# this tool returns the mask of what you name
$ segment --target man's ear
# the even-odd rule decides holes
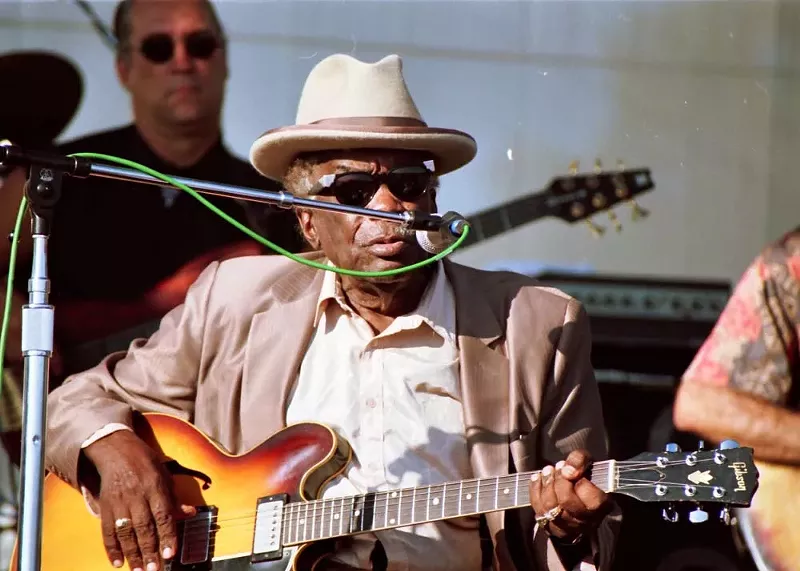
[[[300,228],[306,240],[314,250],[319,249],[320,245],[317,233],[313,223],[313,215],[312,211],[304,209],[296,209],[296,214]]]
[[[130,63],[130,54],[120,53],[116,55],[115,63],[115,67],[118,79],[121,85],[127,90],[129,90]]]

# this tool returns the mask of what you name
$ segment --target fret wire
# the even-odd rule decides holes
[[[303,530],[303,539],[304,541],[308,541],[307,531],[308,515],[309,507],[307,503],[304,515],[304,519],[302,520]]]
[[[398,501],[398,507],[397,516],[396,520],[398,525],[402,524],[401,516],[402,502],[402,498],[403,490],[401,489],[398,493],[399,496]]]
[[[384,510],[384,526],[388,528],[431,521],[430,506],[442,503],[438,518],[446,519],[465,514],[463,500],[475,490],[475,504],[474,513],[524,506],[528,501],[528,488],[519,476],[528,476],[532,472],[459,481],[459,491],[457,499],[447,494],[448,486],[455,482],[448,482],[423,487],[427,491],[426,518],[418,521],[416,507],[416,495],[418,487],[409,488],[373,494],[370,499],[373,514],[372,529],[376,528],[379,503]],[[333,524],[335,505],[332,500],[321,499],[285,506],[288,519],[285,529],[285,536],[294,543],[322,538],[325,534],[323,526],[328,516],[328,535],[333,536]],[[592,481],[608,489],[616,469],[612,466],[608,467],[598,464],[592,475]],[[365,526],[366,496],[358,496],[364,503],[359,513],[361,522],[356,530],[352,524],[356,509],[351,510],[347,528],[350,533],[357,531],[369,531]],[[396,501],[392,498],[397,498],[397,521],[390,526],[389,511],[394,509]],[[504,491],[509,485],[514,485],[514,501],[509,503],[510,495]],[[403,500],[402,493],[410,493],[412,499],[410,507]],[[340,514],[339,534],[343,534],[345,525]],[[486,501],[492,499],[492,486],[486,484],[494,482],[493,505]],[[344,499],[340,499],[340,512],[344,512]],[[351,496],[351,504],[354,509],[357,496]],[[309,538],[308,525],[311,518],[311,532]],[[304,508],[305,518],[300,517]],[[300,530],[302,526],[303,533],[301,541]],[[505,499],[501,502],[501,493]],[[312,512],[309,519],[309,508]]]

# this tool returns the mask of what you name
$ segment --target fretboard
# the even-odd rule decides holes
[[[547,193],[539,193],[526,196],[467,216],[467,220],[470,225],[470,231],[464,242],[459,249],[460,250],[546,216],[553,212],[547,203]]]
[[[526,472],[511,475],[439,484],[421,487],[375,492],[360,495],[289,504],[284,507],[282,535],[284,547],[311,541],[375,531],[528,506],[530,502],[529,489],[530,476],[535,472]],[[615,461],[594,462],[590,479],[595,485],[608,493],[615,490],[616,472]]]

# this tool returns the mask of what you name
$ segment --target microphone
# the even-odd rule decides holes
[[[438,224],[438,229],[430,231],[422,230],[416,230],[416,239],[420,247],[426,252],[435,255],[440,253],[457,241],[463,232],[464,228],[468,223],[464,217],[455,212],[449,211],[440,217]]]

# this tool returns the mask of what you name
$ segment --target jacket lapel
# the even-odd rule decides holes
[[[482,276],[475,270],[449,262],[445,264],[456,298],[457,329],[461,367],[460,372],[467,440],[477,478],[506,474],[508,469],[509,402],[508,373],[508,359],[494,343],[504,335],[504,329],[499,317],[501,309],[491,307],[483,295]]]
[[[285,414],[289,396],[297,378],[297,374],[312,333],[313,318],[322,283],[323,271],[298,264],[273,284],[271,305],[253,316],[248,339],[245,359],[242,401],[243,415],[243,424],[252,421],[254,425],[261,426],[264,434],[269,435],[285,427]]]
[[[509,361],[496,341],[501,343],[505,333],[504,318],[506,307],[492,307],[483,294],[492,287],[486,284],[482,273],[470,268],[449,262],[444,262],[456,299],[457,328],[460,358],[460,371],[466,435],[471,462],[475,477],[482,478],[508,474],[509,460],[509,436],[511,432],[509,408]],[[500,541],[505,525],[505,512],[498,511],[484,514],[493,547],[493,569],[514,569],[505,541]]]

